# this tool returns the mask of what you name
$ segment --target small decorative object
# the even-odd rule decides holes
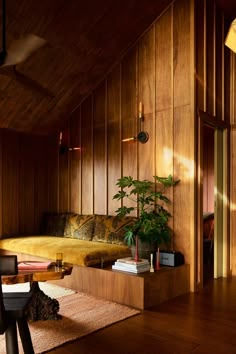
[[[57,268],[61,268],[63,264],[63,253],[58,252],[57,254],[56,252],[56,266]]]
[[[150,272],[154,272],[153,261],[153,255],[151,252],[150,257]]]
[[[158,246],[156,254],[156,268],[154,269],[159,270],[160,268],[160,251]]]
[[[116,210],[117,215],[121,217],[127,216],[132,212],[136,210],[138,215],[132,224],[126,226],[125,241],[129,246],[136,245],[134,260],[138,261],[139,257],[149,259],[151,253],[155,252],[160,245],[164,244],[168,245],[172,235],[172,231],[168,224],[171,214],[164,208],[165,204],[169,204],[170,200],[165,194],[166,189],[177,184],[180,180],[174,180],[170,174],[168,177],[164,177],[154,176],[154,182],[147,180],[136,180],[129,176],[125,176],[119,179],[116,185],[121,189],[112,197],[118,201],[131,200],[134,206],[128,207],[124,205]],[[141,247],[142,244],[154,246],[152,251],[149,250],[147,256],[140,253]]]

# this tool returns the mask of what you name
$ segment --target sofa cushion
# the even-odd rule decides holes
[[[64,236],[64,231],[66,223],[66,219],[68,214],[64,213],[59,213],[47,212],[43,214],[42,220],[40,233],[43,235],[58,236]]]
[[[64,236],[70,238],[75,238],[77,239],[90,241],[92,239],[94,228],[94,222],[95,216],[93,215],[86,215],[72,214],[67,217],[66,222],[64,233]]]
[[[95,215],[95,219],[94,236],[92,239],[92,241],[109,243],[121,245],[124,244],[124,235],[126,231],[126,227],[134,222],[135,218],[130,216],[124,217],[121,218],[117,216],[105,215]]]
[[[54,261],[57,252],[63,252],[63,261],[66,262],[81,266],[99,266],[106,262],[112,262],[119,258],[123,258],[131,255],[130,249],[126,246],[116,245],[99,242],[94,242],[63,237],[41,236],[34,235],[32,236],[19,237],[4,239],[0,239],[0,249],[10,251],[13,253],[23,253],[28,255],[28,260],[30,260],[30,255],[40,257]]]

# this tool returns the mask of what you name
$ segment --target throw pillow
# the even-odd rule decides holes
[[[42,222],[40,231],[42,235],[59,236],[64,236],[64,232],[66,221],[67,214],[65,213],[55,213],[47,212],[43,214]]]
[[[129,225],[134,222],[135,218],[133,217],[120,217],[108,215],[96,215],[95,218],[94,236],[92,240],[93,241],[104,242],[121,245],[124,244],[124,235],[126,231],[125,227]]]
[[[69,216],[68,217],[66,223],[64,234],[65,237],[70,238],[77,238],[77,239],[90,241],[92,239],[94,228],[94,215],[85,215],[73,214]]]

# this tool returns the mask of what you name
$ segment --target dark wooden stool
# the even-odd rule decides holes
[[[27,306],[32,296],[31,292],[21,293],[2,293],[2,284],[1,275],[16,275],[18,272],[17,260],[17,256],[13,255],[1,255],[0,258],[0,335],[5,333],[6,343],[6,354],[19,354],[17,335],[17,325],[19,332],[23,348],[25,354],[34,354],[34,350],[28,325],[27,314]]]

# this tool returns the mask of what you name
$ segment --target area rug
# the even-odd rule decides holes
[[[46,282],[38,282],[40,289],[47,295],[54,298],[59,298],[63,296],[70,295],[75,293],[75,291],[70,289]],[[3,292],[25,292],[29,291],[30,287],[30,283],[18,283],[20,284],[7,285],[3,284],[2,287]]]
[[[57,321],[53,320],[30,322],[30,328],[34,349],[36,354],[42,354],[65,343],[85,336],[108,326],[125,319],[140,313],[140,311],[122,305],[98,298],[80,292],[70,295],[64,296],[59,298],[60,308],[59,312],[63,318]],[[5,339],[3,335],[0,338],[0,353],[5,354]],[[20,340],[19,343],[19,350],[20,354],[24,354]]]

